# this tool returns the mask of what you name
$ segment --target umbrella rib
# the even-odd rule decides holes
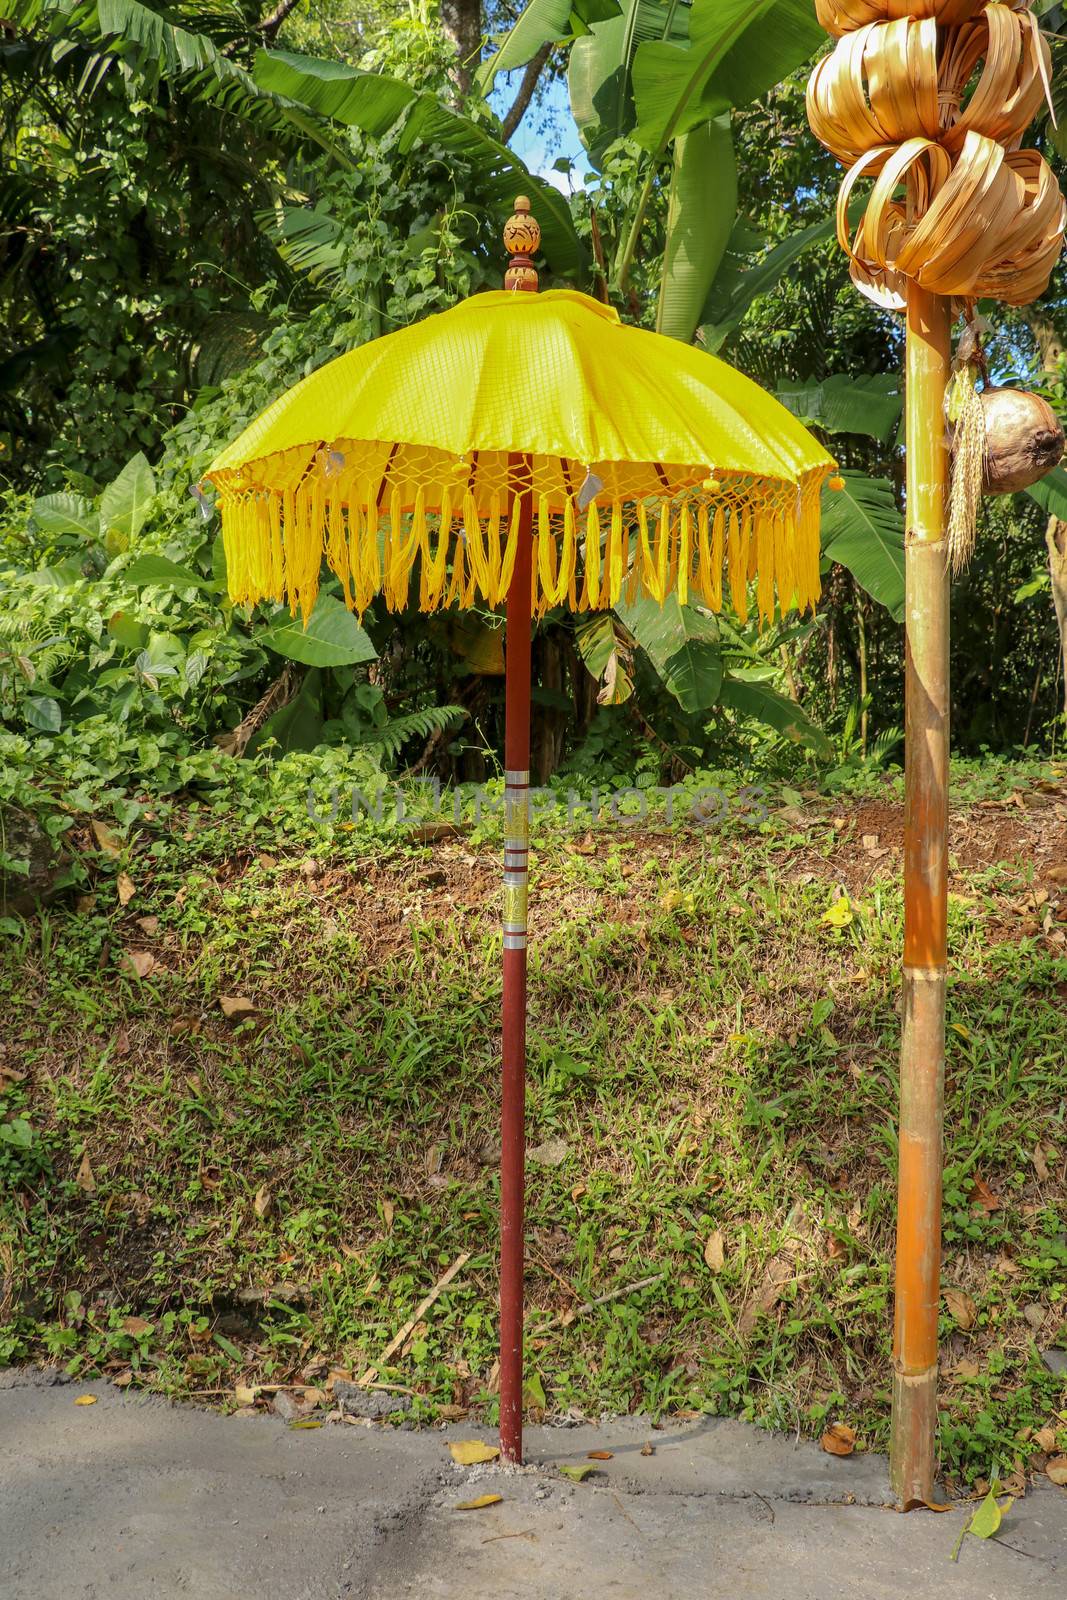
[[[316,461],[318,452],[325,448],[326,440],[320,439],[317,444],[312,446],[309,459],[294,490],[294,493],[303,487],[309,476]]]
[[[385,493],[389,472],[399,447],[399,441],[394,441],[391,446],[387,462],[383,472],[375,502],[378,511],[381,512],[383,505],[383,498]]]

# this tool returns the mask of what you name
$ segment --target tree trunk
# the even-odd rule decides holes
[[[467,96],[470,92],[481,49],[483,34],[481,0],[441,0],[440,14],[443,31],[455,48],[457,60],[451,74],[460,96]]]
[[[1064,713],[1067,717],[1067,522],[1051,515],[1046,526],[1046,535],[1052,591],[1060,637],[1061,667],[1061,683],[1064,695]]]
[[[554,48],[551,42],[542,47],[527,65],[512,105],[502,120],[501,129],[501,141],[506,144],[519,126],[531,102],[542,72]]]
[[[538,705],[533,731],[530,767],[539,785],[545,784],[556,770],[561,759],[570,718],[559,706],[543,703]],[[551,628],[538,634],[535,649],[537,669],[536,680],[541,690],[564,693],[568,685],[567,637],[561,628]]]

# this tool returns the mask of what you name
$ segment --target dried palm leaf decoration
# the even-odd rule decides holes
[[[809,122],[818,139],[848,166],[875,147],[887,147],[917,136],[937,141],[953,155],[961,149],[969,131],[979,132],[1011,149],[1018,144],[1049,90],[1050,54],[1034,15],[992,3],[971,22],[951,31],[940,51],[937,21],[913,16],[890,22],[870,24],[842,37],[833,53],[820,60],[811,76],[807,93]],[[980,64],[981,71],[972,89],[971,80]]]
[[[838,196],[837,233],[857,288],[883,310],[904,310],[909,283],[961,303],[969,318],[978,297],[1024,306],[1043,293],[1062,249],[1067,208],[1051,169],[1038,151],[1019,146],[1043,99],[1051,104],[1049,47],[1028,4],[985,3],[981,0],[816,0],[819,19],[838,42],[811,74],[807,94],[809,122],[817,137],[847,168]],[[958,571],[971,553],[980,494],[993,491],[987,442],[988,396],[979,395],[973,349],[959,355],[945,410],[955,439],[948,540],[953,564]],[[1010,454],[1037,478],[1055,461],[1053,429],[1021,396],[1003,414],[1041,434],[1011,441]],[[860,221],[852,228],[849,210],[858,185],[869,180],[872,186]],[[1025,470],[1010,474],[1017,488]]]
[[[850,258],[852,277],[861,291],[883,308],[903,309],[908,278],[934,293],[967,299],[989,296],[1025,305],[1044,290],[1062,245],[1066,209],[1056,181],[1039,151],[1017,148],[1049,87],[1050,53],[1033,14],[1004,5],[876,7],[871,4],[833,7],[843,34],[832,53],[817,64],[808,85],[808,115],[814,133],[848,168],[838,199],[838,237]],[[851,234],[847,209],[861,179],[875,179],[862,221]],[[966,10],[967,19],[945,29],[945,16]],[[858,22],[860,12],[883,20]]]
[[[949,26],[967,21],[982,9],[984,0],[816,0],[816,10],[819,22],[828,33],[837,37],[870,23],[907,17],[935,18],[944,25]]]

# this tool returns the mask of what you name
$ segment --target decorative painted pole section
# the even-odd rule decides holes
[[[901,1043],[891,1481],[898,1503],[905,1507],[933,1499],[936,1449],[947,940],[947,837],[949,757],[949,621],[950,583],[946,533],[946,500],[950,467],[942,407],[950,372],[950,303],[912,283],[908,286],[906,318],[905,757],[903,1027]]]
[[[527,980],[527,933],[532,601],[532,458],[516,454],[510,458],[512,493],[519,503],[516,557],[506,603],[505,711],[505,798],[501,1143],[499,1419],[501,1458],[506,1463],[522,1462],[524,1271],[525,1099]],[[518,292],[537,292],[538,279],[532,258],[540,243],[540,230],[525,196],[519,196],[502,236],[511,255],[504,288]]]

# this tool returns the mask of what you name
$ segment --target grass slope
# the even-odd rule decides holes
[[[332,1368],[358,1372],[375,1359],[460,1252],[471,1257],[381,1375],[415,1393],[417,1415],[494,1413],[499,821],[468,831],[312,824],[297,805],[247,824],[220,801],[146,815],[126,842],[81,836],[92,892],[8,931],[2,980],[7,1024],[0,1054],[0,1287],[0,1359],[45,1357],[140,1385],[231,1399],[235,1383],[321,1382]],[[860,797],[776,794],[765,822],[736,810],[710,827],[542,828],[533,854],[529,1130],[529,1402],[536,1411],[708,1410],[808,1432],[846,1420],[869,1447],[887,1444],[900,921],[900,795],[889,782]],[[1067,960],[1067,784],[1051,767],[1016,782],[971,781],[953,815],[941,1444],[945,1465],[962,1480],[1014,1473],[1067,1443],[1067,1394],[1040,1354],[1067,1343]],[[852,915],[835,928],[824,916],[843,892]]]

